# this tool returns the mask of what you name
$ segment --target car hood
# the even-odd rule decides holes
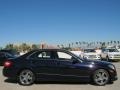
[[[91,64],[102,65],[108,65],[112,63],[109,62],[97,60],[85,60],[87,59],[83,60],[83,63]]]

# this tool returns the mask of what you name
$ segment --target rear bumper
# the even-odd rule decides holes
[[[14,79],[16,79],[18,74],[17,71],[17,70],[11,68],[7,69],[9,68],[3,68],[3,76]]]

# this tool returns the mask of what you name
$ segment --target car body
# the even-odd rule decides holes
[[[68,51],[59,49],[44,49],[40,50],[36,50],[29,52],[26,54],[15,59],[12,59],[8,60],[4,63],[3,74],[6,77],[16,79],[22,85],[30,85],[34,83],[34,82],[38,80],[52,81],[56,81],[75,82],[93,82],[98,85],[105,85],[110,82],[117,80],[117,74],[116,69],[114,65],[108,62],[99,61],[87,60],[81,60],[79,57]]]
[[[95,49],[84,49],[84,54],[83,55],[84,59],[93,60],[101,60],[100,54],[97,53]]]
[[[107,61],[112,60],[120,60],[120,53],[117,49],[111,48],[107,48],[109,49],[104,49],[101,55],[102,59],[106,59]]]
[[[0,52],[0,66],[2,66],[5,60],[9,59],[10,58],[16,58],[14,56],[6,52]]]

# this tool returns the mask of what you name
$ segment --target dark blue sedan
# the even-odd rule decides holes
[[[4,64],[3,74],[5,77],[12,78],[16,79],[22,85],[30,85],[34,83],[34,82],[38,80],[38,81],[42,80],[49,81],[56,81],[79,82],[83,81],[90,82],[94,82],[94,84],[102,86],[105,85],[110,82],[117,80],[117,74],[115,66],[112,64],[107,62],[88,60],[81,60],[80,58],[73,54],[68,51],[59,49],[43,49],[41,50],[35,50],[28,53],[20,57],[13,59],[6,60]]]

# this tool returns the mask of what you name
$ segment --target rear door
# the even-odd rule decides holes
[[[58,72],[58,64],[56,60],[55,61],[55,56],[53,51],[49,51],[45,50],[47,51],[40,51],[35,53],[30,57],[32,62],[32,66],[33,66],[35,73],[36,71],[37,77],[41,78],[46,77],[47,78],[54,75]]]

